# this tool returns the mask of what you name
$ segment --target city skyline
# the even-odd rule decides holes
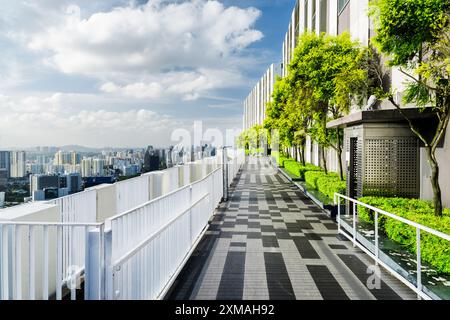
[[[149,1],[59,1],[47,0],[38,4],[1,1],[4,9],[0,15],[0,46],[3,50],[0,66],[0,109],[2,116],[0,122],[0,149],[23,148],[38,145],[57,145],[78,144],[96,148],[110,145],[127,147],[144,146],[150,144],[160,146],[171,145],[170,132],[177,128],[191,129],[195,120],[202,119],[205,127],[221,129],[240,128],[242,112],[242,100],[270,63],[281,58],[279,53],[286,26],[277,22],[289,16],[291,1]],[[117,25],[122,25],[124,29],[119,31]]]

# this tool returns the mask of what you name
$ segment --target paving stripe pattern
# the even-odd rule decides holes
[[[249,159],[234,183],[229,201],[221,204],[211,221],[208,230],[172,286],[166,299],[181,300],[265,300],[269,299],[282,300],[335,299],[339,300],[356,299],[371,300],[380,299],[389,300],[418,298],[411,290],[381,268],[381,284],[372,289],[373,273],[369,272],[373,266],[373,260],[342,237],[338,235],[336,223],[282,175],[272,168],[267,159],[254,157]]]

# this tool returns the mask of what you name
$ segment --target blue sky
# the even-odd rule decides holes
[[[235,129],[242,126],[242,101],[271,62],[280,61],[282,42],[295,0],[226,0],[220,1],[192,0],[186,1],[164,0],[141,1],[133,0],[26,0],[20,1],[0,0],[0,132],[0,148],[76,144],[98,147],[111,146],[170,145],[170,134],[177,128],[191,129],[194,121],[202,120],[204,128]]]

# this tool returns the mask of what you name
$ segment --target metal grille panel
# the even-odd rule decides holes
[[[364,166],[365,172],[364,179],[364,188],[363,195],[402,197],[419,197],[418,170],[418,143],[416,138],[412,137],[402,137],[400,138],[391,138],[385,139],[379,138],[365,139],[365,162]]]

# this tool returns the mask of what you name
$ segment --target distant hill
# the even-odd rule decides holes
[[[65,151],[86,152],[101,152],[102,150],[102,148],[94,148],[77,145],[65,145],[67,146],[63,146],[59,147],[60,150]]]

